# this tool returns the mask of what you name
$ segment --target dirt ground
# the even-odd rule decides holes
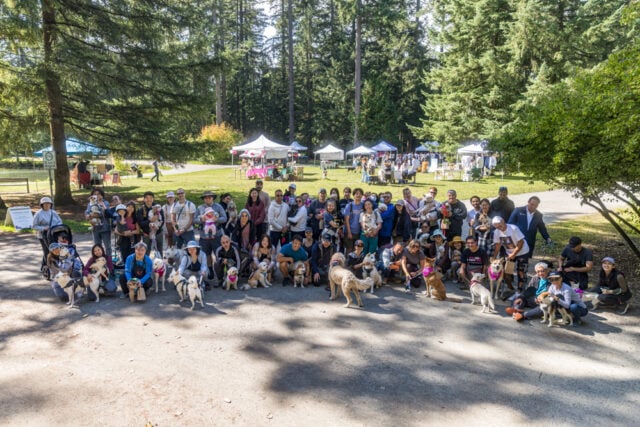
[[[49,286],[38,274],[40,249],[33,235],[0,234],[0,352],[3,368],[0,374],[0,424],[15,426],[127,426],[226,425],[330,426],[341,425],[503,425],[508,424],[567,425],[636,425],[640,411],[640,375],[638,307],[625,316],[602,310],[590,313],[580,328],[546,327],[537,322],[516,323],[505,315],[502,304],[498,314],[482,314],[455,285],[447,284],[448,292],[463,297],[463,303],[438,302],[388,286],[364,298],[365,308],[343,308],[344,301],[330,302],[324,288],[295,289],[291,287],[227,292],[217,289],[205,295],[206,308],[189,311],[187,303],[181,305],[172,286],[140,305],[116,298],[103,298],[100,303],[86,302],[71,310],[54,298]],[[88,236],[78,236],[80,253],[89,252]]]

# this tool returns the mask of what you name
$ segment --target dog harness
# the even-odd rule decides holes
[[[166,270],[166,266],[164,265],[162,265],[162,267],[156,270],[153,271],[158,274],[161,279],[164,275]]]
[[[433,273],[434,269],[433,267],[429,266],[425,266],[422,272],[423,276],[426,277],[427,277]]]
[[[238,276],[228,276],[228,280],[232,282],[236,282]]]

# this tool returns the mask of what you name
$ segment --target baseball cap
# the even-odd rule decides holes
[[[503,222],[505,220],[502,217],[498,216],[494,216],[492,220],[492,224],[499,224]]]
[[[331,235],[327,233],[322,233],[321,238],[323,239],[321,240],[327,241],[331,241],[332,239]]]
[[[505,186],[500,186],[499,188],[499,192],[502,191],[508,191],[508,188]]]
[[[134,246],[134,248],[137,248],[142,247],[146,249],[147,247],[147,245],[143,242],[141,241],[137,243]]]
[[[404,200],[400,199],[396,201],[395,204],[396,205],[400,205],[404,206],[405,204]]]
[[[582,239],[576,236],[574,236],[569,239],[569,247],[574,248],[579,245],[582,244]]]
[[[561,277],[561,275],[558,271],[554,271],[550,273],[549,273],[548,277],[549,279],[554,278]]]
[[[611,257],[604,257],[601,262],[603,263],[606,262],[613,264],[615,264],[615,259]]]
[[[289,185],[289,189],[290,188],[296,189],[297,187],[295,183],[293,183]]]
[[[324,188],[320,188],[319,191],[319,193],[327,193],[327,190]]]
[[[123,204],[118,204],[116,207],[115,211],[117,212],[121,210],[126,210],[126,206]]]
[[[51,243],[48,248],[50,250],[48,251],[53,251],[54,249],[58,249],[62,246],[59,243],[55,242]]]
[[[306,227],[305,230],[305,232],[313,232],[313,231],[312,227]]]

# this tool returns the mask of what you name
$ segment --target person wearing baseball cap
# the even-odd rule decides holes
[[[332,237],[329,233],[323,232],[321,235],[321,239],[313,245],[310,258],[311,276],[311,280],[314,286],[328,285],[328,272],[331,258],[335,252],[336,248],[332,241]]]
[[[558,265],[564,281],[570,284],[577,283],[580,289],[587,290],[589,278],[589,273],[593,268],[593,252],[589,249],[583,246],[581,238],[577,236],[574,236],[569,239],[568,243],[561,253]]]
[[[220,246],[220,239],[223,234],[224,226],[227,221],[227,214],[223,207],[215,201],[217,194],[208,190],[203,192],[201,198],[204,203],[197,207],[194,219],[195,227],[200,230],[200,246],[205,254],[207,259],[207,263],[209,270],[208,280],[214,280],[213,258],[213,254],[216,248]],[[206,213],[207,209],[212,209],[217,217],[216,224],[216,234],[206,233],[204,225],[207,219]]]

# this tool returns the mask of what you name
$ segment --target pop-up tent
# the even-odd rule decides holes
[[[268,159],[278,159],[287,158],[287,154],[289,150],[289,147],[285,145],[279,144],[267,138],[264,135],[260,135],[257,139],[243,145],[232,147],[232,150],[238,152],[244,152],[254,150],[260,152],[264,151],[264,157]]]
[[[354,149],[347,152],[346,154],[351,156],[364,155],[369,155],[374,154],[377,152],[363,145],[360,145],[360,146]]]
[[[344,150],[340,149],[330,144],[325,147],[319,150],[314,152],[314,156],[320,156],[320,160],[344,160]]]
[[[299,151],[304,151],[308,148],[301,145],[296,141],[293,141],[289,146],[289,152],[294,151],[298,152]]]
[[[373,150],[377,152],[386,152],[397,151],[397,148],[385,141],[381,141],[381,142],[370,148]]]
[[[431,151],[439,146],[439,143],[436,141],[425,141],[425,142],[418,146],[415,150],[415,152],[427,152]]]
[[[463,147],[457,150],[458,154],[479,154],[491,152],[485,148],[484,144],[478,143],[474,144],[471,144]]]
[[[81,155],[81,154],[90,153],[95,156],[108,154],[109,150],[99,148],[93,145],[83,141],[73,138],[68,138],[66,141],[66,150],[68,156]],[[48,152],[52,151],[52,147],[48,147],[34,153],[34,155],[38,157],[42,157],[44,152]]]

